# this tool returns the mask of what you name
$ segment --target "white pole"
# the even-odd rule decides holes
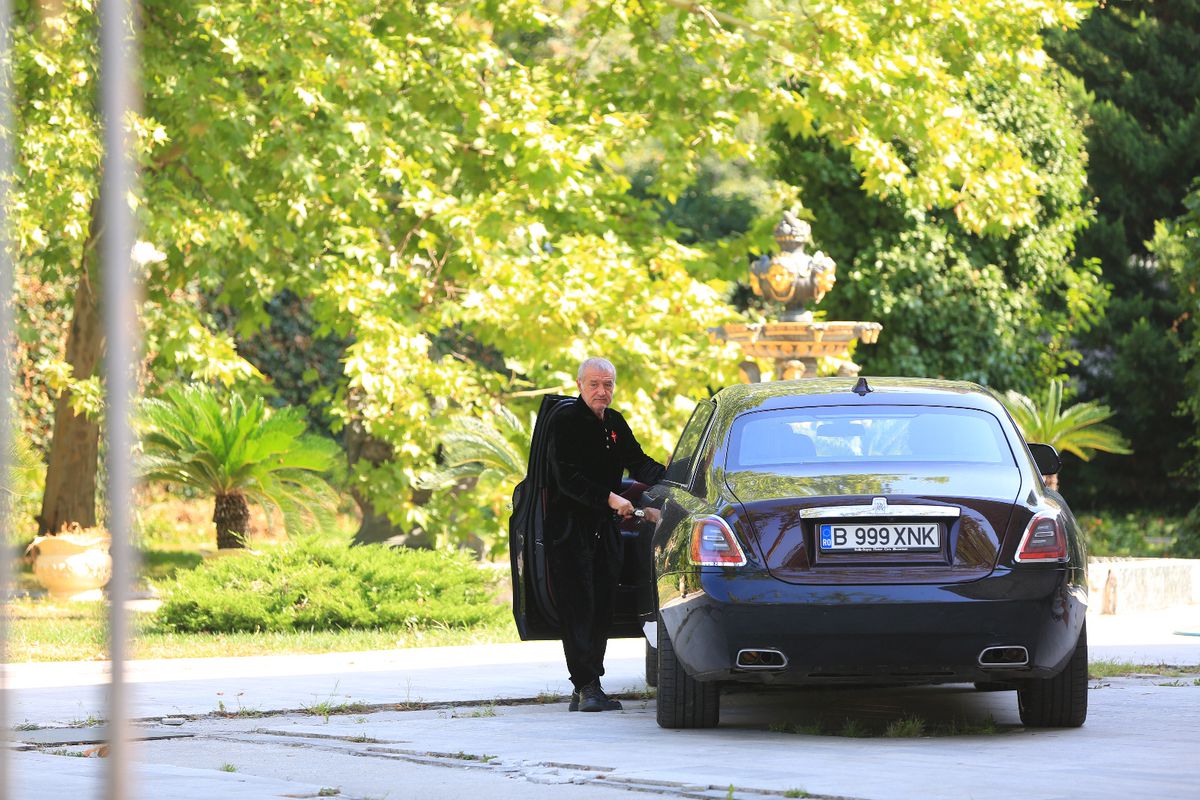
[[[128,689],[125,676],[129,623],[126,605],[133,584],[134,554],[131,546],[133,487],[131,414],[135,387],[134,370],[137,362],[136,285],[131,253],[134,242],[134,217],[129,203],[136,181],[126,120],[133,110],[136,49],[131,0],[100,0],[100,85],[104,148],[100,201],[101,218],[102,306],[107,343],[105,360],[107,444],[107,506],[113,568],[109,589],[111,681],[109,687],[107,800],[130,800],[133,794],[131,780],[131,733]]]
[[[0,555],[0,664],[7,664],[8,618],[8,599],[11,581],[11,553],[9,549],[9,536],[11,529],[11,497],[8,491],[12,429],[12,353],[14,274],[8,216],[10,188],[13,177],[12,51],[11,38],[12,9],[10,0],[0,0],[0,474],[3,478],[0,490],[0,541],[3,549]],[[9,706],[4,672],[0,669],[0,797],[10,797],[9,785],[11,773]]]

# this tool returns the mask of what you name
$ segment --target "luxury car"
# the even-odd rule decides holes
[[[657,720],[665,728],[698,728],[718,725],[721,689],[738,683],[786,686],[972,683],[982,689],[1015,689],[1021,720],[1029,727],[1073,727],[1083,724],[1087,713],[1086,559],[1078,526],[1065,501],[1042,480],[1061,468],[1053,447],[1025,442],[1004,407],[988,390],[970,383],[910,379],[826,379],[732,385],[697,406],[658,485],[630,489],[642,503],[661,509],[661,520],[625,531],[626,555],[616,635],[633,635],[641,623],[649,641],[647,679],[657,683]],[[539,416],[529,476],[515,496],[512,535],[515,615],[522,638],[555,638],[558,624],[543,561],[538,514],[538,428],[564,398],[548,398]]]

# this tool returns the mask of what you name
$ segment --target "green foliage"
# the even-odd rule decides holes
[[[1071,453],[1087,462],[1096,451],[1129,455],[1128,443],[1115,428],[1103,423],[1114,415],[1110,408],[1091,401],[1073,404],[1063,409],[1063,382],[1053,378],[1049,383],[1044,399],[1038,402],[1014,391],[1009,391],[1001,398],[1021,430],[1026,441],[1051,445],[1059,450]]]
[[[1030,392],[1077,359],[1071,336],[1094,321],[1107,297],[1092,267],[1069,265],[1075,237],[1088,218],[1080,192],[1085,176],[1084,140],[1075,110],[1077,86],[1053,70],[1023,81],[1004,82],[984,73],[967,82],[968,99],[977,113],[1013,139],[1042,188],[1034,215],[993,235],[981,236],[945,210],[922,206],[902,196],[873,197],[858,166],[830,139],[795,137],[779,127],[774,132],[780,177],[797,186],[813,219],[816,244],[837,261],[839,284],[821,306],[832,318],[876,320],[884,325],[879,342],[855,352],[867,372],[957,378]]]
[[[1036,84],[1044,66],[1040,30],[1077,25],[1082,6],[1060,0],[1029,0],[998,15],[991,6],[942,0],[898,6],[851,0],[829,14],[795,2],[732,0],[712,9],[676,0],[545,3],[532,1],[419,4],[350,0],[282,5],[264,0],[215,4],[160,0],[146,5],[142,20],[144,114],[132,119],[144,181],[138,204],[145,237],[163,257],[145,261],[147,351],[154,374],[256,386],[265,378],[236,347],[271,321],[270,304],[287,291],[310,307],[315,335],[346,346],[340,376],[305,363],[299,380],[313,383],[306,402],[327,406],[334,429],[351,422],[391,449],[389,461],[357,463],[352,486],[400,526],[463,531],[500,522],[464,513],[462,500],[419,503],[413,491],[420,475],[436,468],[436,452],[449,419],[504,403],[520,414],[532,411],[529,390],[568,389],[578,361],[595,353],[610,356],[622,375],[618,402],[650,453],[663,460],[696,398],[735,379],[736,349],[711,343],[705,331],[730,319],[730,251],[718,246],[686,246],[660,225],[651,201],[632,193],[623,158],[652,149],[661,160],[647,194],[677,205],[704,161],[755,165],[766,158],[756,132],[777,124],[798,135],[821,135],[846,155],[869,194],[919,210],[941,209],[972,235],[1001,233],[1033,225],[1052,186],[1012,128],[972,101],[971,75],[990,74],[998,85]],[[96,66],[91,3],[65,0],[53,36],[41,36],[32,3],[20,30],[22,169],[34,177],[21,201],[22,266],[69,300],[97,184],[98,125],[90,101]],[[794,193],[775,184],[761,210],[773,216]],[[483,481],[477,506],[499,508],[503,492]],[[742,220],[750,240],[764,225]]]
[[[1175,322],[1173,331],[1176,335],[1180,354],[1185,392],[1180,402],[1180,410],[1190,418],[1192,433],[1187,442],[1191,458],[1187,473],[1194,487],[1200,472],[1200,366],[1200,179],[1185,200],[1186,212],[1175,219],[1160,222],[1151,246],[1165,273],[1169,276],[1182,312]]]
[[[1089,556],[1104,557],[1160,557],[1166,555],[1178,557],[1190,557],[1185,554],[1191,541],[1195,538],[1196,524],[1182,516],[1166,516],[1149,513],[1101,513],[1078,515],[1077,520],[1085,537]]]
[[[1180,473],[1190,455],[1181,445],[1196,433],[1195,421],[1176,414],[1178,403],[1196,395],[1180,364],[1179,324],[1187,325],[1188,295],[1177,292],[1146,245],[1155,235],[1157,221],[1174,219],[1185,213],[1184,199],[1200,171],[1200,59],[1200,4],[1126,0],[1101,4],[1076,31],[1048,33],[1047,49],[1060,64],[1083,80],[1087,90],[1088,184],[1097,214],[1096,222],[1079,238],[1079,259],[1098,259],[1104,280],[1114,288],[1106,315],[1092,331],[1079,337],[1078,346],[1086,356],[1075,370],[1082,398],[1111,406],[1115,424],[1131,438],[1135,455],[1128,459],[1098,459],[1082,467],[1073,481],[1073,495],[1092,505],[1126,509],[1151,506],[1182,511],[1200,502],[1200,486]]]
[[[439,470],[422,476],[417,483],[418,488],[436,490],[445,489],[468,480],[493,479],[511,489],[524,475],[527,463],[531,428],[503,406],[496,406],[489,420],[462,415],[451,416],[448,428],[441,438],[442,450]]]
[[[1168,555],[1180,558],[1200,558],[1200,511],[1195,509],[1186,517],[1184,523],[1177,529],[1175,540],[1171,546]]]
[[[140,423],[144,453],[140,463],[143,478],[195,489],[216,496],[241,495],[262,505],[269,514],[276,510],[282,513],[286,530],[293,533],[332,526],[337,497],[321,475],[331,467],[338,448],[330,441],[305,434],[304,412],[289,407],[269,413],[261,397],[247,403],[238,395],[219,391],[203,384],[169,386],[162,398],[144,401]]]
[[[914,714],[910,714],[889,722],[883,733],[884,738],[910,738],[926,736],[927,723],[923,718]]]
[[[178,574],[157,614],[156,621],[169,629],[187,632],[205,631],[218,632],[309,630],[353,628],[465,628],[498,621],[508,610],[490,603],[491,590],[484,573],[463,555],[434,551],[390,549],[375,544],[354,548],[305,540],[270,549],[261,555],[241,555],[210,560],[196,570]]]
[[[45,467],[22,432],[14,426],[9,443],[9,451],[3,461],[7,468],[6,474],[0,474],[0,491],[5,494],[3,509],[9,516],[3,521],[5,525],[5,542],[18,543],[30,540],[37,531],[33,518],[40,506],[41,486],[44,480]]]

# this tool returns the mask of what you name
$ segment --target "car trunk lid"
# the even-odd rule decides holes
[[[1018,470],[994,466],[960,465],[953,469],[920,464],[888,474],[829,473],[813,476],[743,472],[727,474],[726,483],[742,507],[746,531],[752,536],[768,571],[779,580],[797,583],[949,583],[976,580],[989,574],[995,567],[1021,483]]]

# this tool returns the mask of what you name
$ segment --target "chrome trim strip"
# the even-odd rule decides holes
[[[743,670],[779,670],[786,669],[789,663],[786,655],[780,651],[772,648],[744,648],[739,650],[735,658],[735,668]],[[782,660],[783,664],[773,665],[746,665],[741,663],[742,654],[749,652],[768,653],[777,654]]]
[[[807,519],[822,518],[826,519],[888,517],[947,518],[948,519],[961,517],[961,509],[956,506],[905,504],[888,505],[884,506],[860,504],[816,507],[800,510],[801,517]]]

